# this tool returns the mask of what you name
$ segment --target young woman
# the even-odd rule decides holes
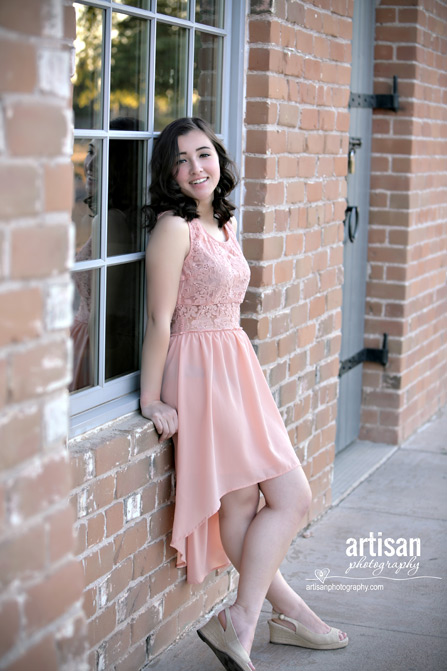
[[[238,244],[232,204],[226,199],[236,184],[235,172],[226,151],[209,126],[200,118],[184,118],[167,125],[155,144],[152,160],[151,204],[149,212],[151,234],[147,250],[147,329],[143,347],[141,389],[141,413],[153,422],[162,442],[172,436],[175,444],[176,482],[176,503],[172,545],[178,552],[177,566],[187,566],[187,581],[199,584],[210,571],[232,562],[240,574],[236,602],[213,618],[198,633],[229,671],[254,671],[249,655],[263,602],[266,596],[273,608],[273,619],[269,621],[271,642],[323,649],[343,648],[348,642],[347,635],[323,623],[285,581],[278,569],[310,503],[310,488],[249,340],[239,324],[239,311],[249,280],[249,269]],[[259,511],[260,491],[266,501]]]

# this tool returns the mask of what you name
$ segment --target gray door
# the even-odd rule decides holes
[[[348,206],[345,221],[344,256],[344,278],[342,312],[342,329],[341,360],[345,360],[364,348],[364,325],[367,267],[367,253],[372,110],[367,108],[350,108],[350,154],[347,196]],[[354,0],[351,88],[351,93],[368,94],[373,93],[373,63],[375,12],[376,0]],[[343,375],[340,380],[337,421],[336,452],[340,451],[358,437],[360,426],[362,383],[362,365],[358,365]]]

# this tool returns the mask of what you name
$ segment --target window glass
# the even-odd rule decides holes
[[[146,143],[140,139],[109,139],[109,170],[107,228],[107,255],[112,256],[143,251],[144,238],[143,231],[142,208],[146,201]],[[113,123],[113,127],[123,126],[127,123],[131,125],[136,120],[130,119],[118,119]]]
[[[126,5],[139,8],[142,9],[150,9],[150,0],[112,0],[115,2],[119,4]]]
[[[102,67],[104,11],[97,8],[75,3],[77,28],[75,43],[75,74],[73,78],[73,103],[75,127],[80,129],[85,128],[96,129],[102,126]]]
[[[170,16],[186,19],[188,16],[188,0],[157,0],[157,12]]]
[[[102,141],[97,139],[74,139],[74,150],[72,159],[74,167],[74,201],[72,213],[72,217],[75,227],[75,261],[85,261],[98,258],[100,246],[100,215],[101,193],[101,169]]]
[[[147,112],[146,108],[147,94],[148,40],[148,22],[135,17],[113,11],[112,17],[111,72],[110,103],[110,119],[125,116],[131,116],[139,120],[142,130],[146,129]]]
[[[222,65],[222,37],[208,34],[201,31],[196,31],[195,38],[194,73],[193,114],[202,118],[209,122],[217,133],[221,133],[221,91],[222,85],[221,81]]]
[[[170,24],[157,23],[155,78],[155,97],[154,126],[156,131],[160,131],[169,123],[175,119],[186,115],[187,51],[187,30]]]
[[[201,23],[217,27],[223,27],[224,15],[224,0],[196,0],[195,11],[195,21]]]
[[[143,262],[137,262],[110,266],[107,271],[106,330],[106,355],[105,374],[106,380],[138,371],[140,367],[140,353],[142,338],[143,296]]]
[[[70,331],[73,349],[73,377],[68,389],[73,392],[82,390],[97,385],[98,381],[98,320],[99,270],[84,270],[72,273],[74,285],[73,323]]]

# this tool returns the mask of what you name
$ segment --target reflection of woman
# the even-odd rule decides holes
[[[92,385],[91,375],[93,368],[91,360],[89,326],[91,311],[92,288],[91,284],[93,271],[87,270],[72,274],[79,299],[78,308],[74,317],[73,324],[70,332],[73,344],[73,377],[68,389],[72,392]],[[92,233],[96,227],[96,202],[98,171],[98,163],[97,147],[94,141],[90,141],[88,151],[84,163],[86,196],[85,201],[91,212],[89,216],[91,220],[91,231],[87,240],[76,254],[75,261],[79,262],[89,260],[94,257],[92,250],[92,244],[96,247],[97,235]]]
[[[309,486],[248,338],[239,325],[239,309],[249,281],[249,269],[238,244],[232,206],[226,198],[236,184],[229,157],[210,127],[199,118],[177,120],[165,128],[155,145],[152,160],[151,207],[152,230],[147,251],[147,328],[143,348],[140,401],[142,414],[153,421],[162,441],[173,435],[176,449],[176,501],[172,545],[178,552],[178,566],[186,566],[188,582],[201,583],[208,572],[232,562],[240,573],[236,602],[208,622],[198,633],[229,671],[253,671],[249,655],[264,597],[273,605],[273,616],[269,622],[271,642],[321,649],[342,648],[349,642],[345,634],[325,624],[286,582],[278,569],[312,499]],[[265,506],[259,511],[260,490],[264,494]]]
[[[109,144],[109,171],[107,225],[107,252],[109,256],[136,251],[137,238],[140,228],[138,201],[138,140],[110,139]],[[71,331],[73,343],[73,379],[69,388],[71,392],[93,385],[94,355],[92,344],[95,340],[95,311],[91,298],[95,296],[94,281],[96,270],[76,271],[73,276],[78,296],[78,306]],[[108,316],[106,370],[106,378],[129,370],[133,365],[125,359],[133,358],[133,341],[129,333],[134,330],[127,317],[127,305],[119,307],[123,287],[117,274],[110,273],[108,277]],[[76,254],[76,263],[98,257],[99,241],[99,194],[98,185],[99,173],[97,140],[91,140],[84,163],[86,197],[84,201],[89,207],[90,232],[88,238]],[[140,128],[139,120],[120,116],[110,122],[111,130],[136,131]]]

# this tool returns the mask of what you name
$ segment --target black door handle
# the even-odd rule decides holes
[[[345,217],[344,224],[348,230],[348,234],[350,242],[354,242],[358,230],[359,222],[359,215],[358,206],[347,206],[345,213]]]

